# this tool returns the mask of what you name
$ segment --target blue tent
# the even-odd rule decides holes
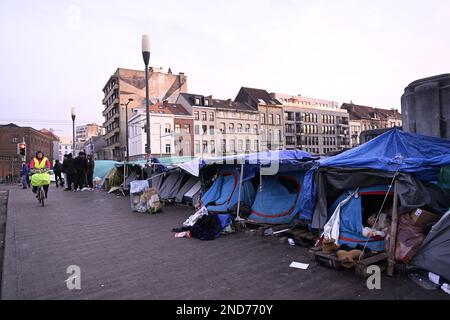
[[[224,213],[235,209],[237,205],[239,197],[239,189],[240,171],[235,169],[224,169],[219,172],[219,175],[207,192],[202,196],[201,200],[210,212]],[[249,208],[253,202],[255,192],[251,180],[254,176],[254,170],[248,171],[244,170],[244,177],[242,182],[241,197],[241,205],[247,205]]]
[[[298,215],[300,206],[300,196],[304,173],[300,171],[295,172],[288,172],[279,174],[275,176],[262,176],[262,182],[256,194],[255,200],[252,206],[249,219],[260,223],[277,224],[284,224],[291,223],[296,216]]]
[[[345,180],[342,176],[338,177],[338,170],[334,171],[332,177],[329,169],[320,171],[325,175],[318,178],[317,173],[322,168],[332,168],[356,170],[368,172],[375,176],[375,171],[389,173],[391,178],[396,171],[415,176],[408,181],[409,189],[423,187],[422,184],[429,182],[436,182],[441,167],[450,164],[450,140],[442,139],[403,132],[397,128],[393,129],[360,146],[332,157],[319,160],[305,175],[303,191],[301,197],[301,218],[312,221],[315,213],[316,200],[323,200],[326,187],[318,190],[326,177],[328,184],[333,178],[336,186],[341,181],[340,187],[344,189],[355,186],[344,185],[352,183],[352,178],[347,177],[351,170],[347,170]],[[402,205],[408,205],[409,200],[406,196],[401,199]],[[313,226],[321,229],[322,225],[313,225]],[[404,182],[404,190],[408,188]],[[409,190],[411,195],[414,190]],[[324,207],[318,208],[323,211]]]
[[[330,218],[340,203],[346,199],[350,194],[356,193],[345,205],[341,207],[340,214],[340,220],[339,237],[338,241],[339,245],[347,244],[350,247],[354,248],[359,244],[363,246],[367,243],[367,248],[380,252],[384,252],[384,240],[379,237],[367,238],[362,235],[363,229],[363,218],[362,197],[372,195],[378,195],[385,196],[389,189],[389,187],[385,185],[378,185],[359,189],[357,193],[353,190],[346,190],[334,203],[328,210],[328,218]],[[393,194],[392,190],[388,193],[392,196]]]

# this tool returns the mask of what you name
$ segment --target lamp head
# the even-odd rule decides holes
[[[142,38],[142,53],[144,62],[146,67],[148,66],[150,57],[150,52],[151,48],[150,47],[150,43],[148,35],[143,35]]]

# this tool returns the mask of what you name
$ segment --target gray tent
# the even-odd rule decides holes
[[[160,189],[164,180],[164,174],[162,173],[155,173],[148,179],[150,183],[149,184],[151,187],[155,188],[159,195],[160,192]]]
[[[183,202],[183,198],[185,194],[189,192],[192,188],[193,187],[199,182],[198,178],[192,176],[192,177],[189,178],[179,190],[176,196],[175,202],[179,203]]]
[[[169,174],[168,175],[160,187],[159,192],[160,198],[164,200],[171,200],[176,198],[177,194],[180,189],[182,185],[184,174],[179,172],[173,172]]]
[[[434,273],[450,281],[450,209],[434,226],[424,241],[421,248],[412,261],[412,264],[420,268]]]
[[[189,191],[184,194],[183,201],[190,202],[193,204],[196,204],[199,199],[201,192],[201,182],[199,181],[197,181],[195,185],[193,185]]]

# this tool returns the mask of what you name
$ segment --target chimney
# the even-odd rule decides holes
[[[171,68],[169,66],[168,73],[170,76],[172,73]]]

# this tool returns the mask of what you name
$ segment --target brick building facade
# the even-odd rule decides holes
[[[17,144],[24,141],[26,144],[26,161],[29,162],[35,155],[36,151],[42,151],[52,162],[54,151],[54,141],[59,139],[54,134],[49,131],[40,131],[30,127],[21,127],[14,124],[10,124],[6,125],[0,125],[0,178],[3,178],[9,175],[19,175],[22,157],[18,155],[17,148]]]

